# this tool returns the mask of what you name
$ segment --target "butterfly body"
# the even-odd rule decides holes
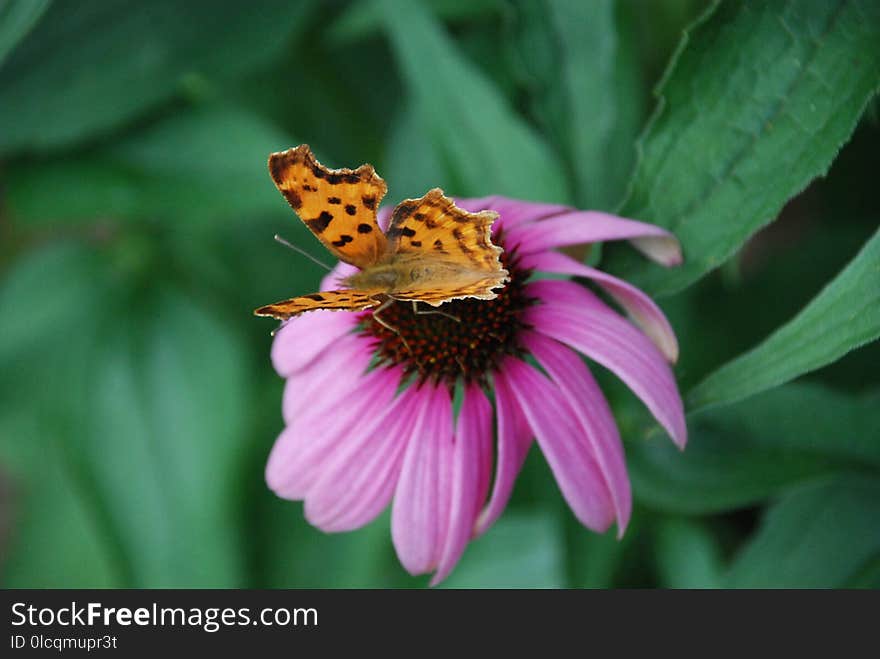
[[[356,311],[380,306],[390,300],[421,301],[436,307],[451,299],[466,298],[493,299],[498,295],[492,290],[503,285],[509,277],[499,260],[502,249],[491,243],[491,224],[498,215],[492,212],[469,213],[459,208],[436,187],[421,198],[405,200],[395,208],[387,231],[381,231],[376,218],[376,210],[386,191],[385,183],[368,164],[355,169],[330,170],[317,162],[307,145],[270,155],[269,168],[275,184],[313,234],[340,260],[360,268],[360,272],[342,280],[343,289],[296,297],[257,309],[255,314],[284,320],[305,311],[323,309]]]

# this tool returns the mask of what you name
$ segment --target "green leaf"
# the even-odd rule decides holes
[[[14,554],[12,564],[22,585],[112,585],[130,587],[236,587],[244,582],[239,474],[247,405],[243,355],[237,339],[218,321],[178,295],[157,289],[154,293],[136,296],[137,306],[123,306],[119,291],[101,296],[101,313],[81,320],[77,315],[50,328],[38,354],[34,351],[0,374],[0,437],[3,462],[10,465],[24,495],[24,515],[14,531],[25,542],[55,539],[70,552],[90,554],[81,576],[65,555],[58,565],[73,574],[65,576],[52,569],[41,575],[34,560],[49,560],[41,550],[31,556]],[[26,432],[6,432],[5,423],[21,414]],[[53,535],[52,526],[71,534],[70,543]],[[104,268],[108,278],[120,274]],[[59,482],[45,483],[55,475]]]
[[[104,534],[80,481],[70,467],[68,456],[58,440],[59,428],[45,419],[46,414],[33,404],[11,409],[5,406],[0,411],[0,462],[2,466],[3,511],[14,521],[0,567],[4,588],[91,588],[120,587],[125,585],[112,544]]]
[[[721,553],[716,540],[705,524],[685,518],[669,518],[662,521],[658,529],[656,552],[658,566],[662,586],[669,588],[720,588],[722,573]]]
[[[331,42],[341,44],[361,40],[367,37],[374,36],[382,29],[383,19],[380,6],[374,2],[356,2],[350,4],[346,10],[331,26],[327,33]],[[464,21],[492,14],[500,13],[503,8],[501,0],[470,0],[466,3],[459,0],[423,0],[432,13],[438,18],[447,21]]]
[[[87,372],[80,361],[95,331],[95,313],[99,302],[108,303],[109,289],[102,284],[110,280],[106,265],[91,246],[58,243],[36,248],[11,264],[0,286],[0,475],[6,509],[12,522],[2,567],[4,585],[11,587],[117,587],[126,585],[125,568],[114,541],[94,509],[90,490],[71,458],[69,438],[77,429],[66,421],[63,410],[76,393],[77,374]]]
[[[516,39],[511,43],[512,57],[521,70],[542,128],[565,158],[565,163],[574,186],[576,203],[583,207],[610,209],[619,202],[628,179],[635,154],[632,145],[641,122],[641,106],[634,46],[626,29],[618,31],[618,21],[615,15],[616,3],[611,0],[588,2],[554,2],[546,0],[518,4],[521,25]]]
[[[396,561],[391,543],[388,513],[363,528],[349,533],[327,534],[309,525],[303,517],[301,503],[275,500],[270,507],[272,517],[266,520],[265,536],[260,540],[264,544],[265,586],[273,588],[385,588],[398,586],[407,577]]]
[[[83,356],[82,381],[70,397],[71,415],[66,441],[91,492],[96,510],[113,536],[126,563],[128,587],[233,587],[242,585],[243,575],[237,465],[243,445],[244,413],[247,406],[243,356],[240,345],[223,324],[177,294],[161,293],[140,299],[140,309],[133,309],[95,341],[93,349]]]
[[[53,224],[119,217],[126,218],[165,216],[185,219],[187,225],[195,221],[262,211],[285,211],[265,166],[268,154],[291,145],[290,138],[255,115],[226,106],[209,106],[177,114],[135,133],[116,144],[70,158],[20,164],[8,173],[8,205],[14,221],[31,224]]]
[[[6,58],[15,47],[28,33],[34,26],[50,5],[51,0],[7,0],[0,8],[0,68]]]
[[[563,556],[560,545],[561,531],[556,516],[548,512],[524,512],[511,510],[506,513],[485,535],[469,544],[459,564],[441,587],[450,588],[557,588],[564,584]]]
[[[880,554],[880,482],[848,474],[825,482],[805,486],[788,494],[768,511],[759,530],[733,562],[725,580],[725,586],[741,588],[831,588],[844,586]]]
[[[432,149],[412,149],[412,145],[423,138],[420,128],[419,116],[423,113],[413,107],[415,103],[409,102],[398,110],[388,142],[386,160],[387,180],[392,181],[394,185],[391,193],[394,199],[417,198],[436,185],[444,176],[444,166],[437,152]]]
[[[817,386],[798,383],[772,390],[745,402],[691,416],[689,423],[690,436],[688,448],[681,453],[662,438],[630,444],[627,458],[636,499],[651,508],[684,514],[700,514],[720,512],[752,505],[778,493],[786,487],[859,466],[880,470],[880,392],[855,398]]]
[[[220,83],[272,60],[282,49],[309,3],[271,0],[254,7],[252,3],[199,0],[182,4],[171,0],[129,4],[58,0],[0,69],[0,126],[15,126],[15,130],[0,130],[0,152],[7,154],[27,150],[47,150],[106,133],[187,89],[197,93],[214,82]]]
[[[490,81],[462,56],[440,25],[416,2],[399,3],[392,0],[381,0],[384,19],[395,55],[417,111],[421,138],[409,148],[414,151],[429,148],[435,151],[446,170],[446,179],[433,184],[446,186],[448,193],[469,196],[503,194],[527,199],[565,201],[568,197],[562,170],[552,151],[509,107]]]
[[[878,231],[842,272],[836,277],[794,318],[753,349],[720,368],[698,385],[688,396],[691,410],[737,401],[785,382],[830,363],[852,350],[880,336],[880,231]]]
[[[104,273],[96,259],[93,251],[74,244],[55,244],[28,253],[10,267],[0,287],[0,370],[6,369],[12,363],[31,351],[54,343],[59,332],[79,328],[84,318],[95,311],[99,301]]]
[[[816,177],[825,174],[839,150],[849,138],[865,106],[880,84],[880,5],[872,0],[763,0],[746,3],[724,3],[703,15],[687,32],[658,89],[659,104],[639,145],[641,158],[621,214],[669,228],[682,242],[685,261],[680,268],[660,270],[619,249],[609,267],[655,295],[670,294],[687,286],[728,259],[750,235],[775,218],[785,203]]]
[[[600,535],[587,529],[576,520],[571,520],[569,515],[566,519],[566,544],[569,581],[567,585],[580,588],[608,588],[614,584],[614,575],[620,564],[623,555],[624,543],[616,537],[614,530]],[[623,541],[630,541],[637,532],[630,526]]]

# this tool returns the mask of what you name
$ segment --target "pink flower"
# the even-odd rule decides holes
[[[554,250],[567,245],[627,239],[648,256],[668,266],[681,259],[677,240],[658,227],[598,212],[579,211],[568,207],[490,197],[456,202],[469,211],[492,209],[500,214],[493,227],[495,242],[505,248],[504,261],[512,279],[495,300],[457,300],[441,307],[453,317],[414,314],[409,302],[392,306],[382,315],[404,338],[375,322],[369,313],[312,312],[293,319],[277,334],[272,351],[273,365],[286,382],[282,409],[286,426],[273,447],[266,469],[267,484],[282,498],[305,501],[306,519],[326,532],[353,530],[370,522],[392,501],[392,539],[401,563],[412,575],[434,572],[432,585],[444,579],[458,562],[469,540],[486,531],[504,510],[533,438],[537,441],[571,510],[586,527],[602,533],[615,521],[622,536],[631,514],[631,491],[620,437],[612,412],[580,354],[613,371],[638,396],[681,449],[687,441],[683,407],[670,366],[677,359],[678,343],[668,322],[653,300],[631,285]],[[589,279],[615,301],[630,317],[621,316],[585,286],[568,279],[534,279],[532,272],[554,273]],[[323,282],[325,289],[355,269],[341,263]],[[457,415],[453,397],[461,398]],[[387,223],[388,207],[380,215]]]

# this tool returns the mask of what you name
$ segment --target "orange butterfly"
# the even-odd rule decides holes
[[[306,225],[331,253],[342,261],[358,267],[361,271],[343,280],[344,288],[296,297],[258,308],[254,314],[285,320],[302,312],[319,309],[358,311],[375,307],[374,315],[396,301],[424,302],[435,307],[457,298],[493,299],[498,296],[493,290],[508,281],[508,273],[500,262],[501,248],[491,243],[491,226],[498,214],[491,211],[469,213],[459,208],[436,187],[421,198],[405,200],[394,209],[388,231],[384,234],[378,226],[376,212],[388,187],[371,165],[365,164],[355,169],[329,170],[316,160],[307,144],[270,155],[268,166],[275,185]]]

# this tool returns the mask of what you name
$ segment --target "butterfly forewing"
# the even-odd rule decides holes
[[[304,312],[320,309],[355,311],[363,310],[377,306],[381,303],[381,290],[362,290],[349,289],[345,290],[327,291],[292,298],[255,309],[255,315],[272,317],[283,320]]]
[[[384,180],[376,174],[371,165],[363,165],[354,170],[346,169],[329,169],[318,163],[307,144],[295,148],[272,154],[269,159],[269,169],[276,186],[309,229],[338,259],[364,269],[378,262],[387,254],[387,241],[376,220],[376,211],[387,190]]]

